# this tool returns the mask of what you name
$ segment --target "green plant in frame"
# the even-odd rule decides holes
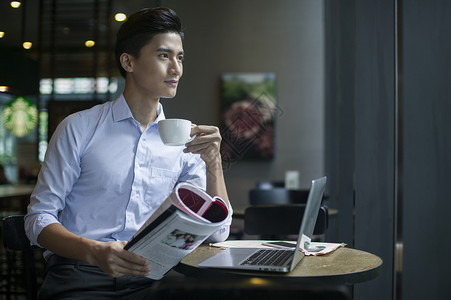
[[[277,109],[276,102],[276,85],[275,74],[271,73],[227,73],[222,76],[222,133],[223,141],[221,150],[223,159],[229,162],[244,159],[271,159],[274,155],[274,130],[276,113]]]

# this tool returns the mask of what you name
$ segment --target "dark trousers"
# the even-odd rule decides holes
[[[68,259],[54,255],[49,260],[47,266],[47,273],[39,292],[39,299],[131,299],[135,300],[146,299],[150,299],[150,295],[155,281],[145,277],[125,277],[113,278],[109,276],[97,267],[80,261]]]

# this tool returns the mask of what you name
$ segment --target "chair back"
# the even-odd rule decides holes
[[[290,205],[271,205],[253,206],[246,208],[244,215],[244,233],[251,235],[273,236],[290,235],[298,235],[305,209],[305,204],[292,204]],[[320,235],[324,234],[328,226],[328,214],[327,207],[321,205],[318,215],[313,235]]]
[[[6,217],[1,220],[2,238],[3,245],[6,250],[14,252],[20,251],[23,255],[17,256],[13,253],[13,255],[7,255],[8,259],[8,272],[13,275],[7,278],[8,283],[7,284],[10,290],[16,293],[23,293],[20,289],[23,289],[22,283],[25,283],[25,291],[26,299],[38,299],[38,291],[37,276],[34,251],[38,246],[31,246],[28,238],[26,235],[24,227],[24,215],[15,215]],[[14,278],[15,274],[21,274],[21,281]]]
[[[309,190],[290,190],[283,188],[260,189],[251,189],[249,192],[249,201],[251,205],[258,205],[281,204],[293,204],[306,203],[308,198]]]
[[[8,250],[15,251],[23,251],[31,248],[30,242],[25,232],[24,225],[24,215],[15,215],[13,216],[4,217],[1,222],[2,234],[3,243],[4,247]]]

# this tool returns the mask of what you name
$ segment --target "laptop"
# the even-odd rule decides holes
[[[295,248],[291,249],[269,248],[228,248],[199,264],[199,267],[262,271],[277,272],[281,272],[286,273],[292,271],[305,255],[301,249],[308,250],[315,226],[326,184],[326,176],[312,181],[298,236]]]

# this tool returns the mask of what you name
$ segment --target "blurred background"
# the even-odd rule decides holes
[[[180,15],[185,31],[185,52],[184,73],[176,98],[162,100],[166,116],[191,119],[194,123],[222,126],[222,75],[228,73],[270,73],[275,75],[274,155],[268,159],[242,159],[239,155],[223,164],[231,203],[237,209],[248,206],[248,192],[260,181],[284,181],[286,174],[296,172],[299,189],[308,189],[313,178],[328,175],[327,205],[339,212],[330,221],[326,239],[332,242],[344,242],[351,246],[376,254],[385,261],[382,272],[378,279],[354,286],[354,299],[445,299],[449,293],[445,279],[451,266],[447,258],[450,201],[448,172],[451,166],[450,82],[451,28],[451,3],[446,0],[228,0],[169,0],[151,1],[129,0],[27,0],[15,9],[10,1],[0,0],[0,109],[3,117],[0,126],[0,164],[4,165],[7,182],[15,184],[34,182],[46,149],[48,140],[59,121],[69,113],[114,99],[122,92],[123,84],[113,58],[115,33],[123,21],[117,13],[127,16],[144,7],[169,6]]]
[[[300,185],[308,188],[313,177],[324,175],[324,67],[324,1],[222,1],[119,1],[103,0],[61,1],[43,0],[39,1],[24,1],[18,9],[10,7],[10,1],[1,1],[0,14],[2,29],[5,33],[0,43],[3,52],[1,76],[13,84],[8,93],[0,94],[4,106],[16,95],[24,95],[34,102],[42,113],[53,109],[62,113],[64,101],[68,101],[67,108],[78,105],[70,102],[86,101],[85,105],[114,99],[122,92],[123,81],[119,74],[112,54],[115,40],[115,34],[121,23],[113,18],[116,13],[130,14],[143,7],[166,6],[173,8],[181,17],[185,31],[185,61],[184,74],[176,98],[162,100],[167,116],[187,118],[198,124],[220,125],[221,115],[221,74],[226,73],[276,73],[277,122],[274,142],[276,147],[274,159],[269,161],[246,161],[228,164],[226,170],[233,198],[242,197],[255,183],[255,179],[283,179],[286,169],[300,170]],[[19,181],[18,166],[31,173],[37,158],[42,159],[46,141],[59,121],[55,115],[50,115],[47,120],[51,126],[47,134],[34,132],[16,140],[16,153],[27,157],[16,159],[22,166],[4,162],[12,182]],[[27,50],[22,48],[23,41],[30,41],[33,45]],[[89,48],[84,44],[89,40],[94,41],[95,45]],[[35,148],[36,142],[41,142],[41,148]],[[52,106],[53,101],[58,101],[56,107]]]

